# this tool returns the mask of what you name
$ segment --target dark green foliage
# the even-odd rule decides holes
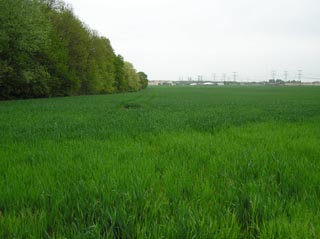
[[[50,90],[48,85],[50,78],[47,68],[43,63],[45,57],[45,53],[48,47],[50,28],[50,24],[42,13],[42,9],[40,5],[34,1],[17,0],[13,1],[4,0],[0,0],[0,51],[0,98],[44,97],[49,95]]]
[[[56,96],[84,94],[92,94],[134,91],[141,89],[137,73],[134,77],[130,69],[130,74],[125,74],[128,70],[123,62],[122,58],[116,56],[108,39],[100,36],[95,32],[91,30],[74,15],[72,9],[62,1],[56,0],[0,0],[0,99],[25,98]]]
[[[128,81],[125,77],[124,64],[124,60],[122,56],[121,55],[117,55],[115,59],[115,77],[116,81],[115,82],[115,86],[118,92],[123,92],[127,91],[128,87]]]

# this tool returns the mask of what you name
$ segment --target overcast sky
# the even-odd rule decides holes
[[[320,0],[133,0],[65,0],[73,6],[75,14],[91,28],[110,39],[115,52],[134,64],[137,70],[146,72],[151,80],[176,80],[182,76],[186,79],[188,76],[195,77],[202,74],[206,79],[212,79],[212,74],[216,73],[216,80],[221,79],[224,73],[232,80],[232,72],[237,72],[239,80],[266,80],[271,78],[271,72],[275,69],[277,78],[284,78],[284,71],[288,70],[288,79],[297,78],[297,70],[302,69],[304,77],[320,77]]]

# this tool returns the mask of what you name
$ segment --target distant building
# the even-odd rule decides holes
[[[149,81],[148,84],[150,86],[155,86],[159,85],[160,81]]]
[[[168,85],[171,86],[176,84],[172,81],[163,81],[162,85]]]
[[[148,84],[150,86],[156,86],[163,85],[167,85],[171,86],[176,84],[172,81],[149,81]]]

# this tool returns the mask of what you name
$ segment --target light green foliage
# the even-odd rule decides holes
[[[148,76],[143,72],[138,72],[138,74],[140,81],[141,88],[146,88],[148,85]]]
[[[86,88],[87,88],[88,92],[86,93],[112,93],[116,90],[114,89],[115,77],[115,68],[114,63],[115,55],[108,39],[101,37],[99,37],[96,33],[92,33],[91,38],[88,63],[89,68],[87,77],[86,77],[87,87],[84,88],[84,92]]]
[[[126,79],[128,83],[128,87],[129,91],[136,91],[141,88],[140,80],[138,75],[132,64],[128,62],[124,62],[124,71],[125,79]]]
[[[88,96],[22,101],[0,102],[0,238],[282,238],[319,238],[320,232],[320,174],[320,123],[320,87],[149,87],[144,92],[99,96]]]

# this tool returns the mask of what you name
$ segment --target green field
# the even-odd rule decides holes
[[[58,98],[0,102],[0,239],[19,238],[209,238],[320,238],[320,87],[150,87],[143,91],[136,93]]]

